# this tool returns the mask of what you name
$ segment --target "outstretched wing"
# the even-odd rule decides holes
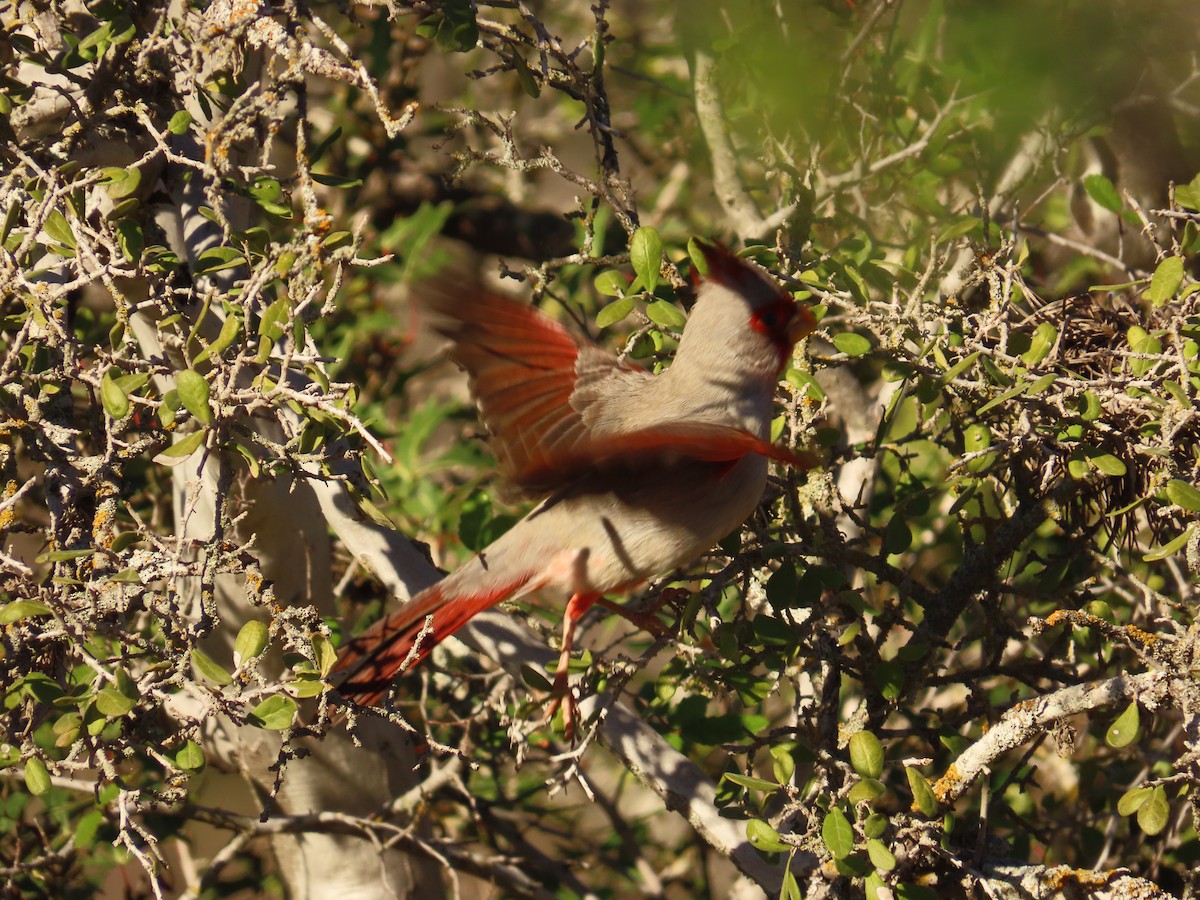
[[[560,324],[538,310],[498,294],[477,288],[467,295],[433,287],[422,298],[422,304],[432,317],[434,327],[452,341],[449,357],[465,369],[503,476],[516,487],[533,494],[547,493],[591,467],[632,462],[652,453],[668,452],[709,461],[733,460],[754,452],[804,469],[816,464],[816,457],[791,452],[738,428],[713,423],[668,420],[624,431],[593,427],[598,419],[610,423],[613,417],[599,414],[605,405],[649,400],[638,388],[653,376],[645,370],[625,363],[590,342],[577,340]]]
[[[594,389],[599,382],[624,380],[650,378],[645,370],[620,363],[615,356],[592,344],[577,341],[563,326],[536,309],[479,288],[465,296],[436,290],[423,299],[423,305],[433,314],[435,328],[454,342],[448,356],[468,372],[471,387],[503,475],[516,486],[530,490],[545,489],[577,471],[588,455],[589,433],[584,417],[592,398],[605,396],[605,390],[575,391],[583,383]]]

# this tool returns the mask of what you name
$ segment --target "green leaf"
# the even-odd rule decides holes
[[[125,219],[117,224],[117,235],[118,243],[123,255],[129,263],[136,264],[140,262],[145,248],[145,238],[140,224],[132,219]]]
[[[1161,343],[1144,329],[1139,326],[1131,326],[1127,332],[1127,340],[1131,350],[1135,353],[1147,355],[1153,357],[1161,354],[1162,348]],[[1133,375],[1138,376],[1145,374],[1157,364],[1158,360],[1151,358],[1130,360],[1130,370]]]
[[[895,867],[897,862],[893,853],[879,840],[872,838],[867,841],[866,847],[869,858],[877,871],[886,872],[892,871]]]
[[[780,900],[803,900],[803,893],[791,869],[787,868],[784,872]]]
[[[518,81],[527,95],[535,99],[540,96],[541,87],[527,63],[519,53],[514,52],[512,58],[514,69],[517,75]]]
[[[210,388],[206,379],[193,369],[186,369],[176,374],[176,388],[183,406],[196,417],[199,422],[204,425],[211,425],[213,418],[209,404]]]
[[[1137,821],[1139,826],[1146,834],[1151,836],[1159,834],[1167,825],[1170,817],[1170,808],[1166,795],[1164,787],[1160,785],[1154,788],[1151,794],[1140,807],[1137,811]]]
[[[1190,484],[1179,479],[1173,479],[1166,485],[1166,496],[1174,504],[1189,511],[1200,511],[1200,491]]]
[[[1181,284],[1184,273],[1184,260],[1180,257],[1173,256],[1165,259],[1157,266],[1148,289],[1144,296],[1156,306],[1161,305],[1167,301],[1174,298]]]
[[[602,271],[595,277],[593,284],[596,290],[602,295],[616,297],[623,297],[629,286],[629,280],[621,273],[612,269]],[[632,300],[628,308],[632,310]],[[605,314],[603,309],[599,315]]]
[[[1140,722],[1137,702],[1131,702],[1124,712],[1111,724],[1106,734],[1106,742],[1113,748],[1122,748],[1128,746],[1138,738]]]
[[[269,629],[266,623],[255,619],[250,619],[240,628],[235,641],[233,660],[235,667],[240,667],[246,662],[259,656],[266,648],[269,638]]]
[[[130,407],[129,399],[126,393],[118,383],[112,379],[110,373],[106,372],[101,381],[100,390],[103,408],[113,420],[121,420],[128,414]]]
[[[281,695],[274,695],[259,703],[250,714],[248,718],[248,723],[264,729],[280,731],[291,727],[298,709],[297,705],[292,698]]]
[[[245,263],[246,259],[242,252],[234,248],[221,246],[211,248],[201,253],[196,262],[195,271],[197,275],[208,274],[227,269],[236,267]]]
[[[897,699],[902,695],[904,678],[902,665],[893,660],[880,663],[875,669],[874,680],[884,697],[891,701]]]
[[[912,542],[912,531],[906,520],[902,514],[897,513],[891,517],[885,529],[882,545],[884,552],[890,554],[899,554],[909,549]]]
[[[141,202],[139,198],[135,197],[130,197],[116,203],[106,216],[107,221],[118,222],[128,216],[140,206]]]
[[[769,577],[765,585],[765,591],[767,599],[771,607],[777,611],[793,608],[798,601],[799,577],[794,566],[785,562],[778,570]]]
[[[887,817],[879,813],[871,813],[863,823],[863,830],[867,838],[878,838],[882,836],[887,828],[889,821]]]
[[[310,636],[314,653],[313,661],[320,675],[327,676],[337,662],[337,652],[330,641],[323,635],[318,633]]]
[[[706,258],[700,244],[693,238],[689,238],[687,245],[687,252],[693,266],[698,274],[702,277],[706,277],[708,273],[708,267]]]
[[[197,671],[207,680],[219,686],[229,685],[232,679],[227,670],[216,662],[203,651],[195,647],[191,652],[191,659]]]
[[[230,314],[225,319],[218,337],[198,354],[192,364],[198,364],[210,358],[219,357],[234,341],[241,331],[241,319],[236,315]]]
[[[658,283],[663,251],[662,242],[657,230],[652,227],[642,226],[635,231],[630,242],[630,256],[634,271],[641,279],[647,291],[653,292]]]
[[[596,317],[596,325],[600,328],[606,328],[626,318],[634,308],[634,301],[632,297],[627,297],[608,304],[600,310]]]
[[[854,771],[864,778],[879,778],[882,773],[884,756],[882,745],[876,736],[870,731],[859,731],[852,735],[849,741],[850,761]]]
[[[113,686],[107,686],[97,693],[95,702],[96,708],[101,714],[109,718],[119,718],[128,714],[135,707],[135,701]]]
[[[1081,419],[1086,422],[1093,421],[1098,418],[1102,410],[1099,398],[1094,392],[1087,390],[1078,401],[1077,408]]]
[[[1086,459],[1089,465],[1106,475],[1116,477],[1125,476],[1127,469],[1125,463],[1112,454],[1100,453],[1093,455],[1089,454]]]
[[[875,778],[868,777],[863,779],[853,786],[847,795],[849,800],[853,804],[872,802],[887,792],[886,786],[880,781]]]
[[[1198,175],[1187,185],[1177,186],[1174,191],[1174,199],[1181,207],[1195,211],[1200,210],[1200,175]]]
[[[175,763],[181,770],[191,773],[197,773],[203,770],[206,764],[206,758],[202,747],[194,741],[189,739],[183,745],[175,754]]]
[[[1049,322],[1041,322],[1033,334],[1029,349],[1021,355],[1021,360],[1029,366],[1035,366],[1048,356],[1058,337],[1058,329]]]
[[[746,827],[747,838],[756,849],[765,852],[780,852],[788,850],[789,846],[781,841],[779,834],[770,824],[757,818],[748,820]]]
[[[972,216],[962,216],[950,224],[939,233],[937,239],[938,244],[946,243],[968,234],[980,228],[982,223],[979,218]]]
[[[82,549],[49,551],[38,556],[35,561],[40,564],[50,562],[68,561],[83,558],[93,555],[96,551],[94,548],[84,548]]]
[[[10,602],[0,607],[0,625],[8,625],[28,618],[52,615],[52,610],[45,604],[39,601],[22,599]]]
[[[173,444],[156,457],[156,461],[162,464],[171,465],[183,461],[199,448],[204,441],[207,431],[201,430],[190,434]]]
[[[76,246],[76,241],[67,219],[59,210],[54,209],[46,219],[43,227],[46,234],[53,240],[73,250]]]
[[[736,773],[725,773],[722,777],[722,779],[750,790],[763,791],[770,793],[777,792],[780,788],[780,784],[763,779],[743,775]]]
[[[130,196],[136,192],[140,186],[142,175],[141,171],[135,167],[122,168],[106,167],[101,170],[104,176],[99,183],[106,186],[106,191],[113,200],[120,200]]]
[[[1110,179],[1102,174],[1097,173],[1086,176],[1081,180],[1089,197],[1100,206],[1114,213],[1119,213],[1124,206],[1120,195]]]
[[[173,114],[168,123],[167,130],[174,135],[180,135],[186,132],[192,123],[193,119],[192,115],[185,110],[180,110]]]
[[[905,767],[906,774],[914,799],[913,807],[929,818],[937,814],[938,804],[928,781],[923,774],[913,767]]]
[[[38,796],[44,795],[51,788],[51,777],[44,762],[38,757],[32,757],[26,761],[24,775],[25,784],[31,795]]]
[[[675,329],[681,328],[686,324],[687,318],[676,306],[665,300],[656,300],[647,305],[646,313],[652,322],[663,327]]]
[[[1136,813],[1150,797],[1155,788],[1147,786],[1141,786],[1128,790],[1118,801],[1117,810],[1120,816],[1128,816]]]
[[[835,860],[842,859],[848,856],[854,850],[854,833],[851,824],[839,808],[835,807],[826,814],[822,824],[822,838],[827,848]]]
[[[833,343],[838,350],[848,356],[855,357],[863,356],[871,350],[871,344],[868,338],[853,332],[844,332],[833,336]]]
[[[1183,549],[1187,545],[1196,525],[1192,525],[1176,538],[1165,545],[1150,551],[1143,555],[1143,561],[1148,562],[1158,561],[1173,555]]]

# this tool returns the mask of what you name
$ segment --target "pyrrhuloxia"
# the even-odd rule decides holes
[[[466,369],[503,476],[523,491],[546,497],[533,511],[467,563],[347,644],[334,671],[347,673],[338,692],[367,706],[379,703],[396,675],[417,663],[476,614],[502,601],[550,588],[568,595],[554,696],[563,697],[575,622],[602,594],[631,591],[655,575],[692,561],[743,522],[762,497],[769,458],[806,466],[810,460],[768,442],[774,391],[796,341],[814,330],[815,319],[761,269],[720,248],[705,245],[708,275],[701,285],[672,365],[656,377],[588,342],[575,340],[560,324],[532,308],[484,291],[466,296],[435,292],[425,303],[453,344],[449,356]]]

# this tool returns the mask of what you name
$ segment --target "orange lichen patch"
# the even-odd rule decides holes
[[[1132,639],[1140,643],[1144,646],[1149,646],[1159,642],[1160,640],[1159,636],[1155,635],[1133,625],[1124,626],[1123,631]]]
[[[958,795],[962,779],[956,764],[952,763],[941,778],[930,786],[938,803],[947,804]]]
[[[1155,885],[1130,875],[1127,870],[1121,869],[1102,871],[1075,869],[1065,866],[1060,866],[1046,871],[1037,881],[1057,893],[1070,894],[1075,887],[1094,888],[1114,887],[1118,895],[1133,900],[1168,897],[1169,896]]]
[[[1059,624],[1060,624],[1063,619],[1069,617],[1070,612],[1065,610],[1056,610],[1044,619],[1047,627],[1054,627]]]

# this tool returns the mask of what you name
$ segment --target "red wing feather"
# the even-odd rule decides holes
[[[425,305],[436,317],[435,327],[454,342],[449,356],[469,373],[472,390],[504,476],[515,485],[532,490],[552,486],[559,476],[573,473],[585,454],[575,449],[588,441],[581,410],[571,404],[581,370],[591,380],[621,371],[643,373],[641,369],[623,365],[615,357],[592,344],[581,344],[559,323],[535,309],[502,296],[477,289],[468,296],[435,291],[425,298]]]
[[[717,462],[735,460],[750,454],[759,454],[801,469],[811,468],[819,463],[818,457],[809,453],[796,453],[787,448],[773,444],[739,428],[714,423],[698,422],[668,422],[609,439],[606,443],[612,447],[612,456],[623,456],[646,452],[674,452],[697,460]]]

